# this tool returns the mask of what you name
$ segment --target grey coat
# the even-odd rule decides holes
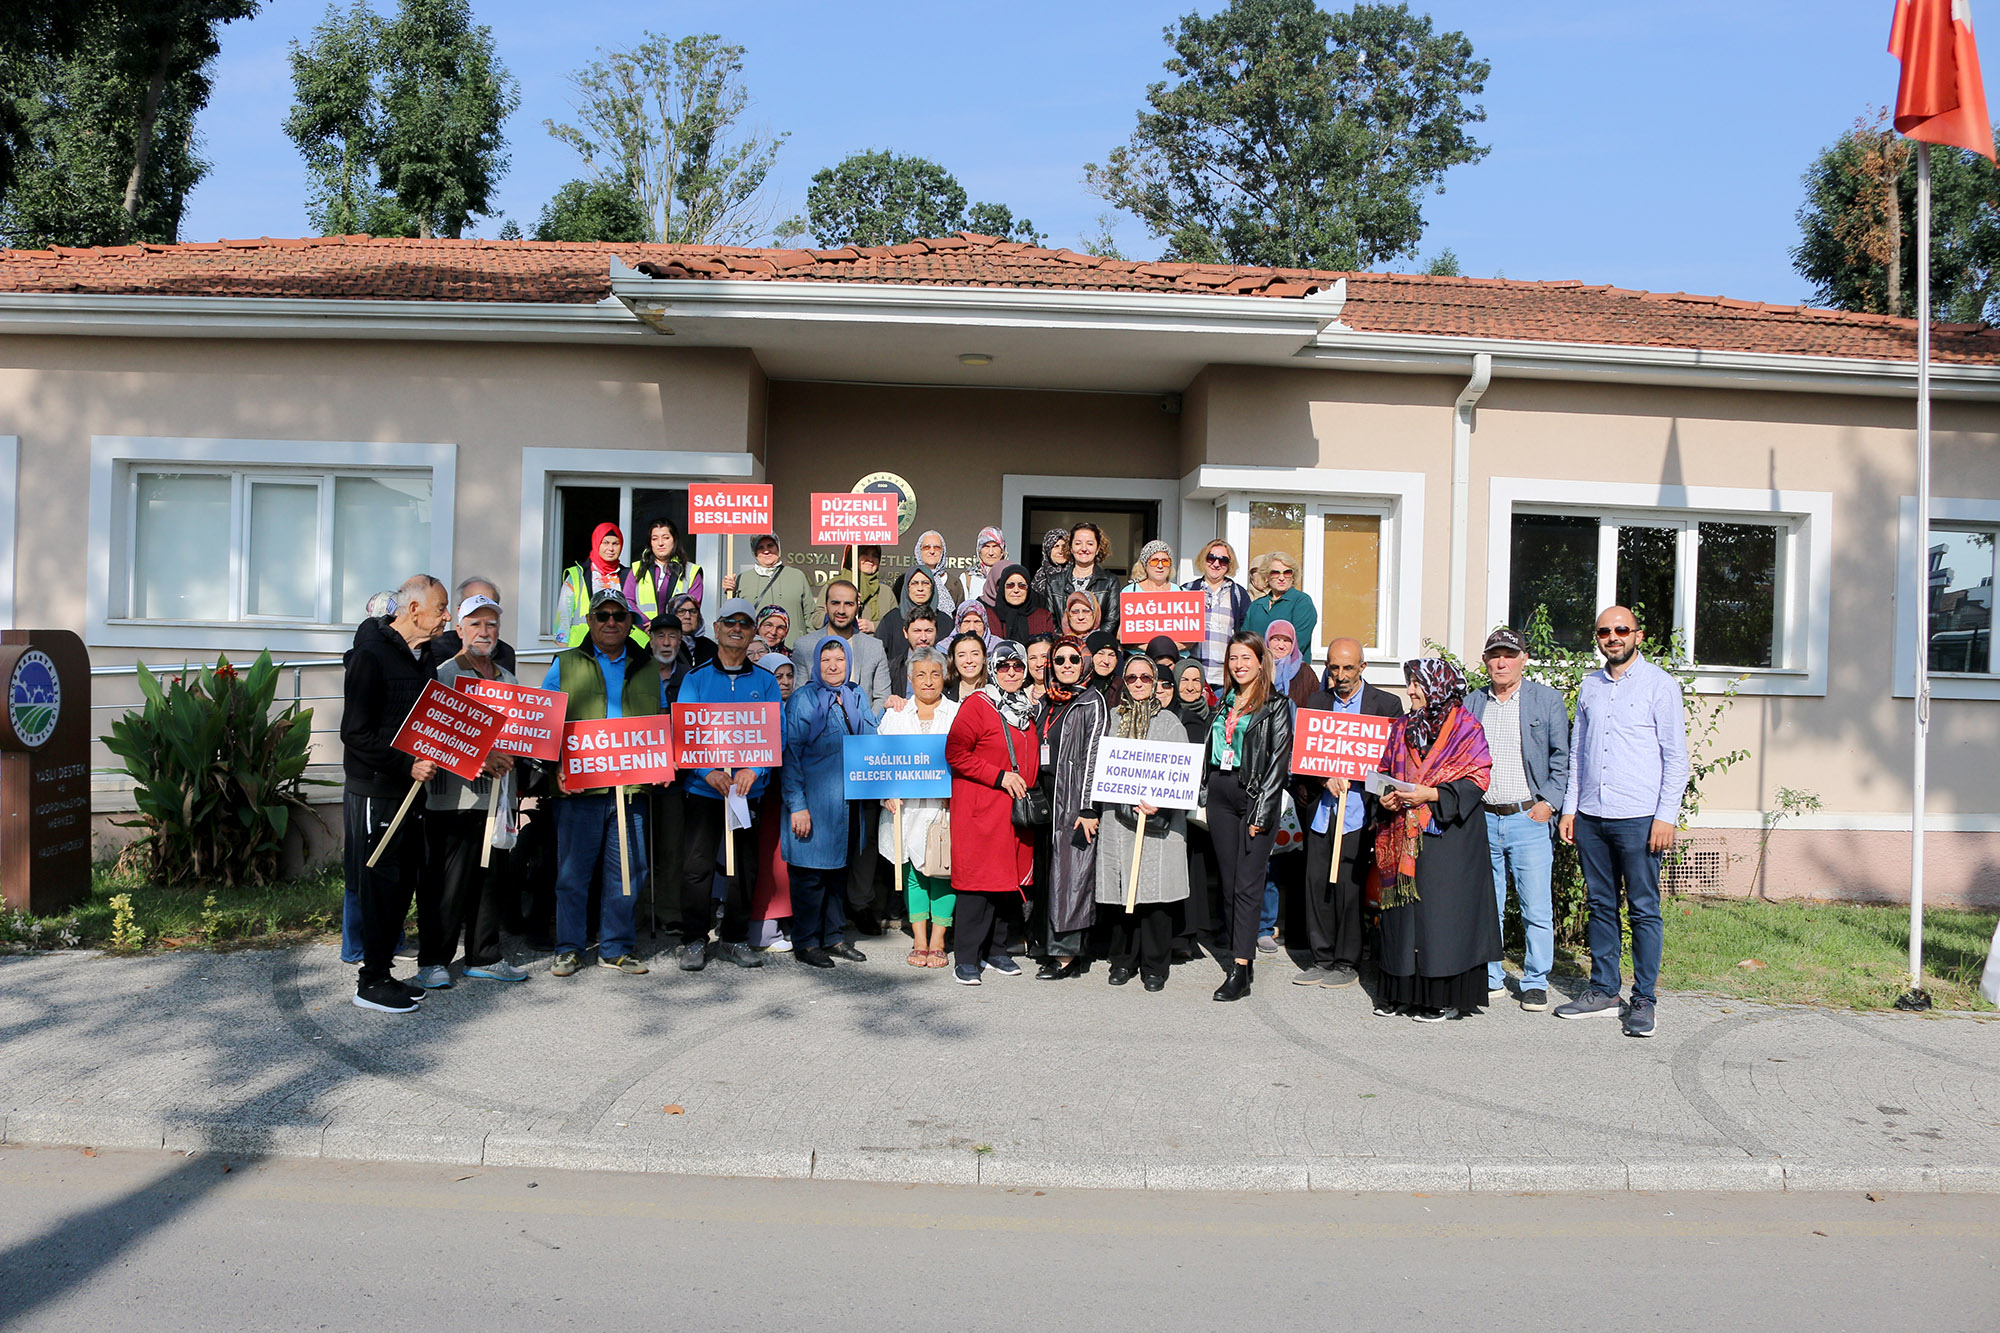
[[[1186,810],[1161,810],[1146,819],[1144,850],[1138,874],[1137,903],[1144,904],[1180,902],[1189,896],[1189,864],[1186,849]],[[1130,879],[1137,813],[1132,805],[1106,802],[1101,808],[1095,874],[1097,903],[1123,907]],[[1185,727],[1174,714],[1163,710],[1152,720],[1146,739],[1151,742],[1186,743]]]
[[[1096,808],[1089,795],[1099,741],[1107,729],[1108,708],[1101,692],[1085,687],[1061,719],[1055,748],[1043,773],[1050,783],[1052,814],[1050,833],[1049,883],[1046,887],[1049,927],[1058,934],[1087,929],[1095,922],[1095,868],[1098,850],[1096,840],[1085,842],[1083,832],[1075,827],[1078,817],[1096,817]],[[1043,702],[1036,732],[1045,736],[1050,704]]]
[[[1570,750],[1570,719],[1561,693],[1549,685],[1530,679],[1523,679],[1520,689],[1521,744],[1523,763],[1533,795],[1559,812],[1567,790]],[[1490,685],[1468,694],[1465,707],[1479,720],[1493,697]]]

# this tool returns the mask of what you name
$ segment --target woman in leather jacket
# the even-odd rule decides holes
[[[1232,959],[1226,978],[1213,995],[1216,1001],[1233,1001],[1249,995],[1267,872],[1289,772],[1293,728],[1290,702],[1272,687],[1272,665],[1262,636],[1242,630],[1231,637],[1225,660],[1226,694],[1214,713],[1206,752],[1208,824],[1220,872],[1222,897],[1228,917]]]

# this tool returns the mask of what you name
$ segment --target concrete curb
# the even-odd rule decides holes
[[[2000,1193],[2000,1164],[1941,1166],[1772,1159],[1637,1159],[1630,1161],[1565,1161],[1553,1158],[1398,1161],[1359,1156],[1286,1159],[1252,1157],[1208,1160],[1030,1156],[998,1151],[840,1148],[702,1152],[642,1143],[371,1123],[260,1125],[223,1120],[185,1121],[64,1111],[11,1111],[0,1117],[0,1144],[145,1149],[241,1156],[275,1156],[711,1176],[990,1186],[1011,1188],[1206,1191],[1393,1193],[1879,1191],[1906,1193]]]

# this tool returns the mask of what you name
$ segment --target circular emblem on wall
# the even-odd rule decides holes
[[[47,742],[55,732],[61,709],[61,688],[54,662],[41,650],[31,649],[20,655],[13,668],[8,686],[8,715],[13,731],[21,743],[30,748],[38,748]]]
[[[907,535],[916,515],[917,500],[914,490],[908,482],[896,474],[884,471],[865,475],[853,488],[853,493],[893,493],[899,495],[898,520],[898,536]]]

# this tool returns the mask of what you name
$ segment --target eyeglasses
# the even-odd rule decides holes
[[[1026,582],[1018,579],[1014,579],[1006,582],[1003,586],[1006,591],[1025,591],[1028,586]]]
[[[1294,577],[1294,571],[1287,569],[1274,567],[1268,571],[1268,578],[1290,578]]]
[[[1157,556],[1149,558],[1147,562],[1148,566],[1170,567],[1172,563],[1171,557],[1167,556]]]
[[[718,626],[745,630],[752,629],[751,623],[748,619],[738,616],[733,616],[717,621]]]
[[[1619,625],[1617,626],[1601,626],[1596,628],[1595,633],[1596,637],[1600,639],[1615,637],[1627,637],[1635,632],[1635,627],[1628,625]]]
[[[625,622],[630,618],[627,613],[620,611],[599,611],[594,614],[594,619],[600,623]]]
[[[1126,684],[1153,683],[1154,677],[1150,674],[1135,673],[1126,675],[1123,679]]]
[[[1227,567],[1230,559],[1224,554],[1208,553],[1204,558],[1206,564],[1214,566]]]
[[[1021,670],[1026,670],[1026,664],[1018,659],[1009,659],[996,664],[994,668],[995,672]]]
[[[1058,665],[1068,664],[1072,665],[1079,664],[1084,660],[1081,655],[1074,653],[1055,654],[1051,660]]]

